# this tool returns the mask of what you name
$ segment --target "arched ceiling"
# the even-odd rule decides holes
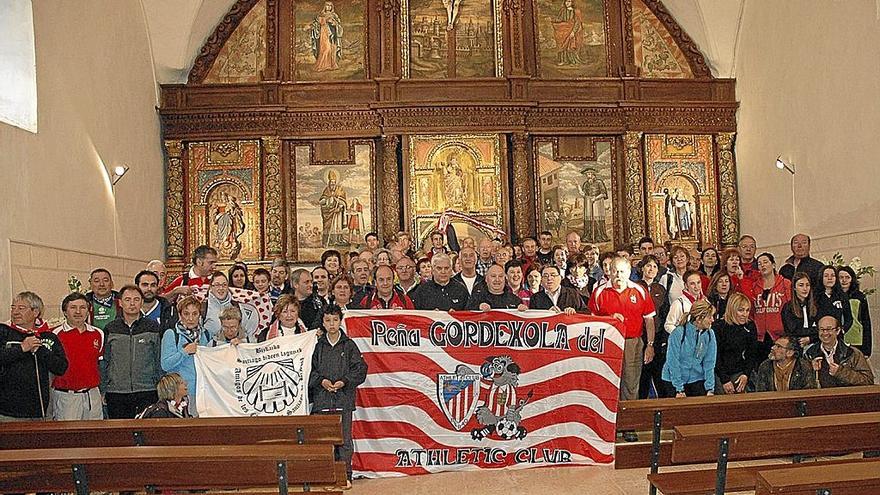
[[[189,71],[203,44],[236,0],[141,0],[149,32],[157,81],[162,84],[173,83],[185,83]],[[735,72],[736,44],[746,0],[664,0],[664,4],[694,41],[699,46],[716,77],[733,77]]]

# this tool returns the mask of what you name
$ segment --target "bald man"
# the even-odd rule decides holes
[[[806,349],[805,357],[812,362],[813,369],[816,374],[821,388],[863,385],[870,385],[874,383],[874,376],[868,361],[859,349],[847,345],[840,337],[841,327],[836,317],[830,315],[821,317],[818,322],[819,342],[813,344]]]

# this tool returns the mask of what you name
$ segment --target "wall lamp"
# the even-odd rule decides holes
[[[113,167],[111,177],[111,184],[116,185],[129,170],[130,167],[127,165],[118,165]]]
[[[779,155],[776,160],[775,165],[777,169],[783,170],[787,170],[790,174],[794,175],[796,173],[794,164],[787,163],[781,159],[781,155]]]

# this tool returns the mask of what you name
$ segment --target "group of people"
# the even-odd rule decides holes
[[[351,414],[355,407],[355,388],[366,379],[367,366],[354,342],[346,336],[341,323],[347,309],[489,310],[510,309],[592,314],[616,319],[625,341],[620,398],[675,397],[870,384],[875,379],[865,357],[871,355],[871,322],[867,302],[852,268],[824,265],[810,256],[810,238],[800,233],[791,238],[791,255],[778,270],[773,254],[757,254],[755,238],[743,235],[737,247],[720,251],[710,247],[695,253],[680,245],[657,245],[649,238],[640,239],[637,253],[627,246],[605,253],[582,242],[577,232],[568,233],[564,244],[554,245],[549,231],[514,245],[499,240],[462,238],[451,251],[442,232],[432,232],[429,245],[417,251],[408,233],[399,232],[382,247],[377,233],[366,234],[364,248],[353,253],[325,250],[317,267],[292,269],[285,259],[275,260],[268,268],[234,264],[225,272],[217,270],[217,250],[205,245],[195,249],[189,269],[169,282],[164,263],[152,260],[132,281],[116,289],[110,272],[99,267],[90,274],[88,294],[71,293],[62,300],[63,324],[51,329],[43,319],[43,302],[37,294],[24,291],[13,298],[10,323],[0,326],[0,420],[186,417],[193,413],[196,378],[194,356],[200,347],[255,342],[315,330],[318,339],[309,386],[314,413],[342,413],[346,433],[342,459],[351,458]],[[273,305],[271,323],[265,325],[232,296],[232,287],[253,291]]]

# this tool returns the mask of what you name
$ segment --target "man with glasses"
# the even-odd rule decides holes
[[[818,323],[819,341],[809,346],[805,352],[805,357],[810,360],[818,382],[821,388],[827,388],[845,386],[870,385],[874,383],[874,376],[868,361],[859,349],[848,345],[840,338],[840,325],[835,316],[826,315],[820,318]]]
[[[785,334],[777,339],[772,346],[768,359],[761,364],[751,379],[757,392],[798,390],[816,388],[815,374],[808,362],[800,357],[801,352],[797,339]]]
[[[587,309],[586,305],[577,290],[567,287],[561,285],[562,278],[560,274],[559,267],[555,265],[545,265],[541,271],[541,281],[542,289],[530,298],[529,309],[550,310],[558,313],[563,312],[567,314],[573,314],[577,312],[587,313]]]
[[[415,270],[416,266],[413,260],[409,256],[404,256],[399,260],[395,266],[395,271],[397,275],[398,282],[395,288],[408,295],[418,286],[418,280]]]

